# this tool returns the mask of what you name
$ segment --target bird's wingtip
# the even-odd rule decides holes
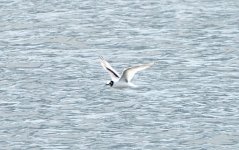
[[[101,60],[105,60],[103,56],[100,55],[99,57]]]

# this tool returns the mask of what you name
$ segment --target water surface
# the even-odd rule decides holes
[[[43,1],[1,0],[0,5],[0,33],[0,115],[0,144],[2,149],[98,149],[118,149],[170,150],[175,149],[226,149],[235,150],[239,148],[239,106],[239,60],[239,23],[239,4],[238,0],[222,1],[198,1],[162,0],[128,1],[124,0],[110,1],[81,1],[57,0]],[[126,67],[133,65],[155,61],[156,65],[146,71],[137,74],[134,83],[141,87],[137,89],[113,89],[104,85],[110,79],[100,65],[98,56],[101,55],[105,57],[120,72]]]

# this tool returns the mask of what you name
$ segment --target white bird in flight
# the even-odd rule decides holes
[[[100,62],[102,66],[109,74],[111,78],[111,81],[110,81],[106,84],[109,85],[112,87],[136,87],[131,81],[136,73],[139,71],[146,69],[152,66],[154,63],[145,64],[132,67],[128,68],[124,70],[121,76],[117,73],[117,71],[113,69],[109,63],[101,56],[100,57]]]

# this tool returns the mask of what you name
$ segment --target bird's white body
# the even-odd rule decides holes
[[[113,83],[112,87],[117,88],[123,88],[130,87],[134,88],[138,87],[134,84],[130,82],[114,81],[114,85]]]
[[[117,73],[117,71],[113,69],[109,63],[102,57],[99,58],[101,59],[100,61],[103,68],[110,74],[111,78],[111,81],[106,85],[111,85],[109,86],[118,88],[131,87],[138,87],[132,83],[131,82],[134,76],[137,72],[145,69],[148,68],[154,64],[154,63],[145,64],[132,67],[128,68],[124,70],[121,76]]]

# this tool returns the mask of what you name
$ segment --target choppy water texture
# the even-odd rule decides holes
[[[87,0],[74,1],[66,0],[58,1],[0,0],[0,96],[0,149],[74,149],[87,150],[92,149],[99,150],[138,149],[149,150],[196,149],[235,150],[239,149],[239,31],[239,0],[220,0],[216,1],[198,0],[163,0],[159,1],[153,0],[133,1],[119,0],[115,1],[107,0],[101,1]],[[156,61],[156,65],[146,71],[137,74],[134,83],[141,87],[137,89],[113,89],[104,85],[110,79],[100,65],[97,57],[101,55],[108,59],[119,72],[132,65]]]

